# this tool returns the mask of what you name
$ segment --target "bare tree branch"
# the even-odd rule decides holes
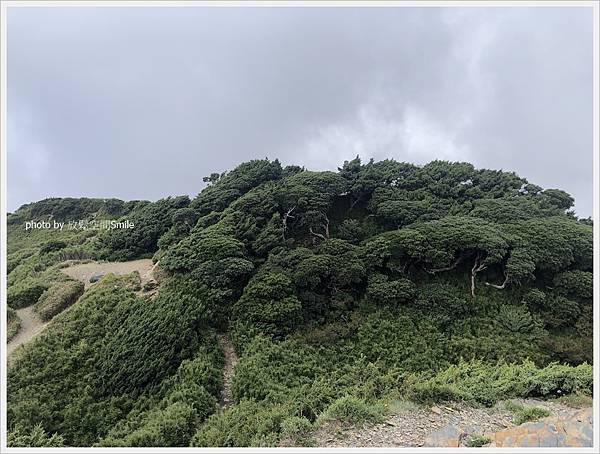
[[[295,206],[290,209],[284,214],[282,219],[283,227],[283,231],[282,233],[284,241],[285,239],[285,232],[286,232],[288,228],[287,223],[287,219],[290,218],[295,218],[291,214],[294,210],[297,207]]]
[[[318,233],[314,232],[312,228],[313,227],[309,227],[309,230],[311,234],[322,239],[326,241],[328,239],[325,235]]]
[[[463,259],[462,255],[451,265],[447,267],[440,268],[434,269],[428,269],[424,268],[425,271],[430,274],[434,274],[440,272],[448,271],[456,268],[458,265]]]
[[[324,230],[325,234],[318,233],[313,231],[312,227],[309,227],[309,231],[311,234],[324,240],[328,240],[329,238],[329,220],[327,216],[324,213],[320,212],[320,214],[324,217],[325,221],[325,223],[321,224]]]
[[[478,253],[475,259],[474,264],[471,271],[471,295],[473,299],[475,296],[475,280],[476,274],[486,269],[487,265],[483,264],[481,260],[482,260],[482,258],[481,253]]]
[[[493,284],[488,282],[485,283],[486,285],[497,289],[504,289],[506,286],[508,282],[508,277],[505,272],[504,275],[504,280],[502,284],[500,285]]]

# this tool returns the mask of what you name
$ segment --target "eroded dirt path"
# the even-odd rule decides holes
[[[19,346],[29,341],[43,330],[49,322],[44,322],[34,311],[34,306],[30,306],[25,308],[16,310],[17,315],[21,321],[21,326],[18,332],[7,344],[7,356],[11,355]]]
[[[234,403],[232,388],[232,383],[235,366],[238,360],[233,344],[226,334],[222,334],[217,337],[223,350],[225,357],[225,364],[223,372],[223,388],[221,392],[220,404],[223,409],[226,409]]]
[[[126,262],[93,262],[74,265],[60,270],[65,274],[84,283],[86,290],[91,284],[89,279],[95,275],[103,275],[108,273],[112,273],[118,275],[125,275],[137,271],[140,275],[142,287],[146,283],[152,280],[152,273],[154,266],[151,259],[140,259]]]

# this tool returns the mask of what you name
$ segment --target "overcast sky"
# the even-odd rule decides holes
[[[333,169],[359,154],[364,160],[389,158],[421,164],[434,159],[470,161],[477,167],[510,170],[545,188],[561,188],[574,195],[579,216],[592,215],[593,181],[592,61],[593,17],[591,8],[145,8],[40,8],[8,7],[8,118],[8,209],[51,196],[110,197],[153,200],[169,195],[196,194],[203,188],[202,177],[214,171],[225,171],[251,158],[278,158],[285,164],[299,164],[315,170]]]

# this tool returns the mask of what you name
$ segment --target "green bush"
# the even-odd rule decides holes
[[[362,400],[352,396],[344,396],[334,401],[319,418],[321,421],[332,420],[338,420],[343,423],[348,423],[355,424],[367,422],[380,422],[383,418],[383,408],[381,405],[369,404]]]
[[[42,282],[32,279],[30,279],[22,283],[9,287],[7,291],[7,304],[14,309],[18,309],[30,306],[36,303],[42,294],[48,289],[48,285]]]
[[[21,321],[18,316],[15,310],[10,307],[7,307],[7,341],[9,341],[17,334],[20,329],[21,325]]]
[[[375,303],[383,305],[395,305],[409,302],[414,299],[416,292],[416,287],[414,283],[408,279],[402,278],[395,280],[389,280],[385,275],[374,275],[369,278],[369,284],[367,290],[367,298]]]
[[[84,284],[78,281],[57,282],[46,290],[40,297],[34,308],[43,320],[47,321],[74,303],[84,292]]]
[[[45,432],[41,424],[37,424],[32,430],[27,431],[18,426],[7,433],[7,447],[40,447],[55,448],[64,446],[64,438],[60,435],[55,433],[50,435]]]
[[[51,252],[58,251],[67,247],[67,243],[63,241],[52,241],[45,243],[40,249],[40,254],[47,254]]]
[[[312,423],[305,417],[292,416],[283,420],[281,424],[281,438],[284,439],[287,445],[296,446],[300,445],[301,446],[312,445],[309,435],[313,427]]]
[[[408,376],[405,383],[406,393],[410,398],[422,402],[461,400],[491,406],[501,399],[521,397],[548,397],[564,394],[580,392],[591,393],[593,384],[593,371],[591,365],[583,364],[576,367],[557,364],[551,364],[541,369],[527,361],[521,364],[488,364],[478,361],[461,362],[457,365],[453,365],[429,378],[416,375]]]
[[[593,296],[593,273],[579,270],[574,271],[569,271],[558,274],[554,278],[554,285],[569,294],[572,294],[578,298],[590,300]]]
[[[233,305],[233,315],[237,320],[250,324],[266,335],[280,336],[289,332],[301,321],[302,313],[302,305],[294,293],[294,287],[291,280],[282,273],[266,273],[253,278],[244,290],[241,298]]]
[[[549,416],[550,416],[551,412],[545,408],[539,407],[527,407],[521,404],[514,402],[510,401],[505,403],[505,408],[509,411],[514,413],[514,422],[516,425],[520,425],[526,422],[533,421]]]
[[[259,402],[244,399],[226,411],[212,415],[198,430],[191,441],[191,447],[256,447],[277,446],[282,433],[282,424],[292,416],[292,409],[289,404],[272,405],[266,402]]]
[[[469,435],[465,441],[465,446],[468,447],[482,447],[490,443],[491,443],[491,439],[489,437],[480,435]]]

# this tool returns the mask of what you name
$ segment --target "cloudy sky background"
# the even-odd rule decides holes
[[[51,196],[111,197],[154,200],[169,195],[196,194],[203,188],[202,177],[214,171],[225,171],[251,158],[277,157],[285,164],[299,164],[315,170],[334,169],[358,154],[365,160],[391,158],[420,164],[435,159],[470,161],[477,167],[512,170],[538,185],[563,189],[574,195],[579,216],[592,215],[593,185],[592,56],[592,8],[93,8],[8,8],[8,115],[7,119],[8,209]]]

